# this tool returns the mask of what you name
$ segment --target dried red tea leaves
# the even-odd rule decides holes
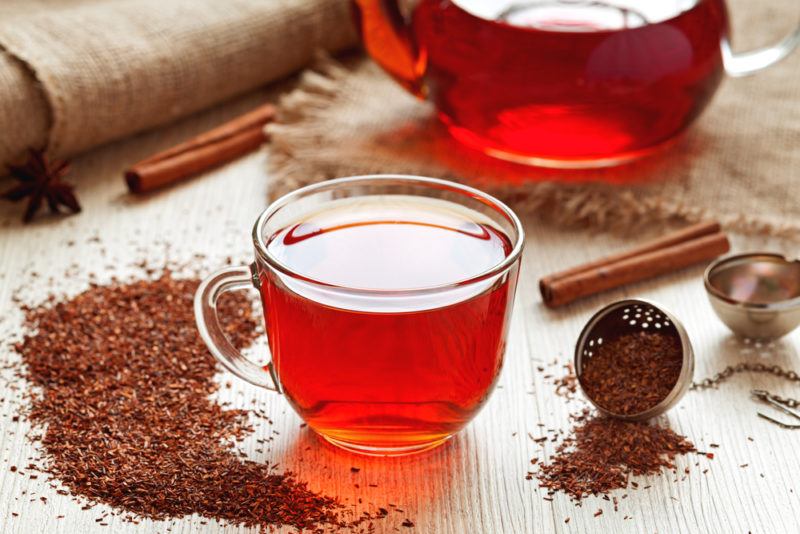
[[[196,514],[246,526],[267,527],[286,524],[300,529],[350,527],[371,519],[368,513],[348,520],[349,513],[336,499],[313,492],[291,474],[275,472],[275,466],[245,460],[233,448],[233,442],[250,432],[246,411],[226,409],[208,398],[217,389],[215,363],[196,332],[192,303],[198,280],[176,280],[167,274],[156,280],[109,286],[96,286],[68,300],[27,311],[27,323],[32,332],[15,346],[25,365],[24,376],[39,389],[31,395],[28,415],[38,432],[46,469],[72,493],[146,518],[163,519]],[[221,316],[233,318],[226,324],[226,333],[239,347],[252,342],[257,327],[251,308],[243,295],[234,295],[222,302]]]
[[[583,390],[596,404],[613,413],[620,414],[632,414],[641,413],[653,407],[667,397],[677,382],[680,375],[683,359],[680,341],[674,337],[658,333],[641,331],[610,340],[598,347],[592,357],[586,359],[581,370],[580,380]]]
[[[541,464],[537,474],[541,487],[563,492],[578,500],[590,495],[607,495],[610,491],[627,487],[630,475],[653,475],[661,473],[664,468],[674,468],[674,457],[696,450],[694,445],[684,437],[667,428],[644,422],[627,421],[584,413],[577,417],[577,422],[571,434],[558,446],[555,456],[547,463]],[[632,482],[634,488],[639,486]]]
[[[554,380],[554,385],[557,387],[555,391],[557,395],[570,399],[573,397],[577,390],[578,382],[571,363],[566,366],[567,373],[563,376]]]

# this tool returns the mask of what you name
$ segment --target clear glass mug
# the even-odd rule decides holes
[[[248,267],[228,267],[209,276],[196,291],[195,308],[198,330],[211,352],[230,372],[256,385],[282,393],[310,427],[333,444],[358,453],[377,455],[401,455],[422,451],[442,443],[469,423],[486,401],[501,369],[524,237],[519,220],[507,206],[478,190],[441,180],[404,176],[368,176],[327,181],[297,190],[272,203],[259,217],[252,231],[256,261]],[[254,287],[260,291],[272,361],[263,367],[249,361],[228,340],[217,316],[217,301],[222,293]]]
[[[732,53],[729,43],[728,13],[723,0],[353,0],[356,19],[367,53],[399,83],[415,95],[432,101],[449,132],[463,143],[492,156],[528,164],[564,168],[600,167],[622,163],[648,154],[676,139],[706,107],[724,75],[741,76],[758,72],[788,55],[800,43],[800,26],[777,45],[746,53]]]

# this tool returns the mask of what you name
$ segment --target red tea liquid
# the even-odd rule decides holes
[[[262,293],[273,361],[287,398],[312,428],[338,445],[368,453],[401,454],[433,446],[459,430],[475,415],[491,391],[502,364],[508,318],[512,304],[517,267],[500,277],[446,291],[399,295],[398,290],[433,287],[469,279],[501,263],[511,251],[510,238],[463,207],[439,200],[395,196],[361,198],[305,218],[273,235],[267,244],[270,254],[297,274],[328,284],[366,290],[354,292],[307,283],[276,271],[262,272]]]
[[[367,49],[385,65],[396,66],[393,73],[398,79],[421,77],[421,83],[453,135],[464,143],[490,154],[525,161],[580,166],[581,161],[614,163],[641,155],[675,137],[700,115],[723,76],[720,41],[727,37],[727,15],[723,0],[639,0],[509,2],[505,0],[421,0],[411,14],[405,47],[380,25],[388,22],[397,30],[399,16],[392,0],[355,0]],[[405,51],[416,57],[414,63],[406,65],[396,57]]]

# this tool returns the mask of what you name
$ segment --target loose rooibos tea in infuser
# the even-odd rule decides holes
[[[589,401],[603,414],[624,419],[643,420],[662,414],[677,403],[690,386],[694,367],[694,358],[691,344],[683,327],[671,314],[647,301],[630,299],[617,302],[602,309],[591,318],[580,335],[575,351],[575,369],[579,384]]]
[[[676,469],[675,456],[697,451],[691,441],[666,427],[644,421],[664,412],[676,403],[690,386],[694,363],[693,354],[686,332],[672,315],[649,302],[641,300],[624,300],[605,307],[590,319],[579,338],[575,355],[575,374],[585,395],[601,414],[596,416],[587,408],[572,416],[573,428],[562,440],[548,460],[540,464],[537,472],[528,474],[530,478],[536,477],[549,494],[561,491],[578,500],[590,495],[602,495],[617,508],[618,500],[608,496],[611,491],[628,487],[630,476],[657,475],[664,469]]]

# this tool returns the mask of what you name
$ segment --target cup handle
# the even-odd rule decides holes
[[[200,335],[210,351],[225,368],[240,378],[258,386],[281,393],[279,382],[271,360],[264,368],[245,358],[228,339],[219,321],[217,302],[222,293],[261,286],[254,263],[249,268],[242,266],[224,268],[212,274],[201,283],[196,292],[194,300],[194,313]]]
[[[794,30],[775,45],[746,52],[734,53],[731,49],[728,39],[724,39],[722,43],[723,61],[726,73],[733,77],[741,77],[753,74],[773,65],[788,56],[800,43],[800,22]]]

